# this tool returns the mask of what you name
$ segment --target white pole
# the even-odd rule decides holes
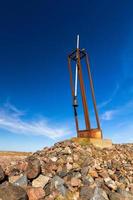
[[[77,36],[77,50],[79,47],[79,33]]]
[[[77,97],[77,89],[78,75],[78,67],[76,62],[76,64],[75,77],[75,97]],[[77,50],[79,47],[79,35],[77,35]]]

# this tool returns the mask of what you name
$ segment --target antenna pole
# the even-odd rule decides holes
[[[75,77],[75,99],[77,96],[77,89],[78,75],[78,67],[76,62],[76,64]],[[79,35],[77,35],[77,49],[79,49]]]

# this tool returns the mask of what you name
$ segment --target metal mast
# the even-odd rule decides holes
[[[94,88],[91,74],[89,61],[88,56],[85,50],[81,50],[79,47],[79,35],[77,35],[77,46],[76,50],[71,53],[68,57],[68,64],[70,75],[70,82],[72,91],[73,101],[74,112],[76,125],[77,132],[77,136],[80,137],[101,138],[102,138],[102,131],[101,131],[99,119],[97,110],[95,97],[94,92]],[[87,70],[88,70],[88,73],[90,84],[92,98],[95,114],[97,124],[97,128],[93,128],[92,130],[90,123],[89,114],[86,96],[85,90],[83,77],[82,70],[81,59],[82,59],[85,58]],[[82,102],[84,114],[85,126],[86,126],[85,130],[79,130],[78,122],[77,109],[78,104],[77,101],[77,94],[78,80],[79,78],[81,96],[82,98]],[[75,83],[73,86],[73,76],[72,72],[71,61],[75,61],[76,62],[75,73]]]

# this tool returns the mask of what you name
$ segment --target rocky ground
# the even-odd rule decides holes
[[[47,148],[47,147],[40,151],[36,152],[30,156],[23,160],[20,160],[10,164],[4,168],[0,167],[0,200],[62,200],[133,200],[133,144],[118,145],[114,145],[108,149],[98,149],[91,145],[80,145],[71,141],[65,141],[55,144],[52,148]]]
[[[31,153],[29,152],[18,152],[4,151],[0,151],[0,166],[4,169],[11,163],[13,164],[14,161],[15,163],[19,161],[20,160],[25,159],[26,157],[31,155]]]

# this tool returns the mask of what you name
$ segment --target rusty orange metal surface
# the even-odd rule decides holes
[[[97,128],[96,129],[84,130],[79,130],[78,133],[79,137],[84,138],[93,138],[102,139],[102,130]]]

